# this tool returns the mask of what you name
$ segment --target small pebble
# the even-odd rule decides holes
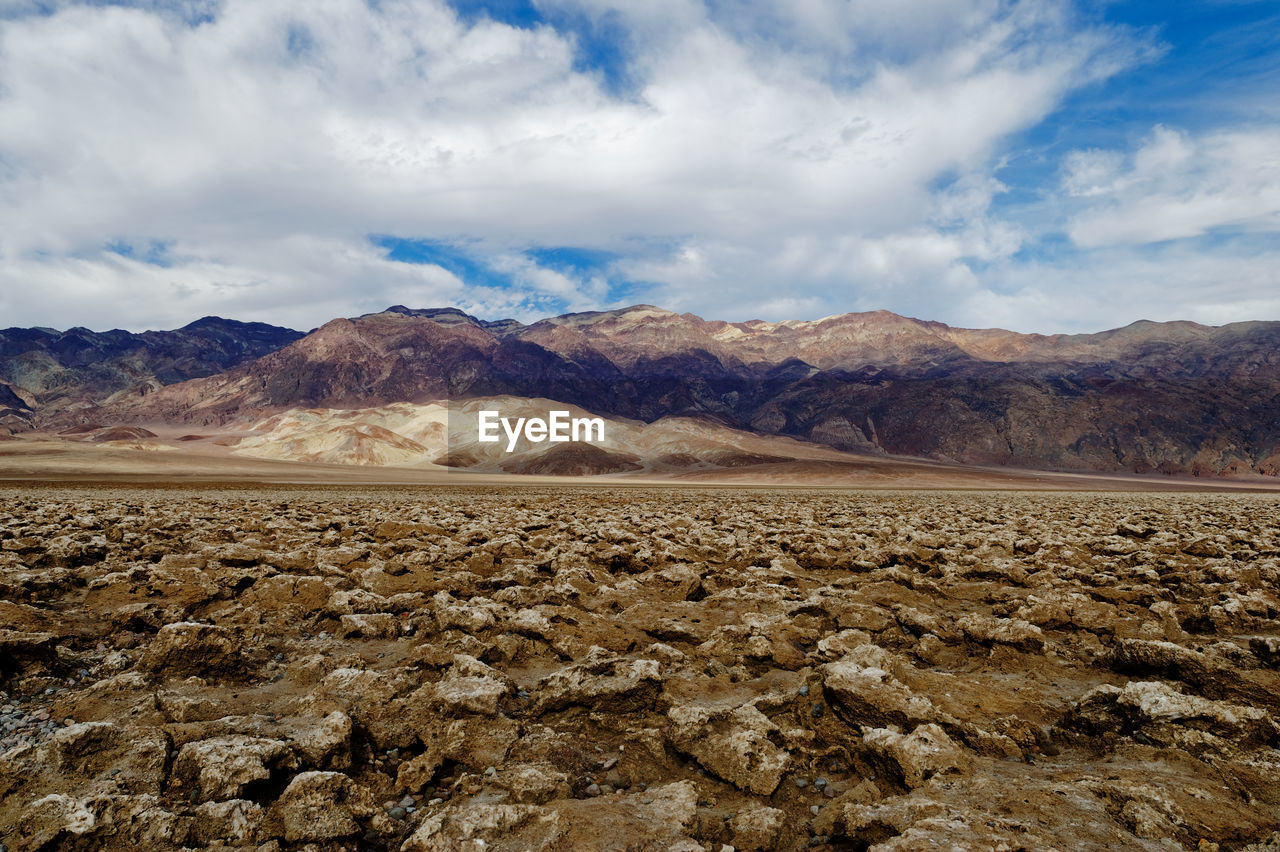
[[[428,806],[435,806],[443,803],[444,799],[436,797],[438,798],[433,798],[428,801]]]
[[[819,790],[823,790],[827,785],[827,780],[823,777],[818,777],[814,782],[814,787]]]
[[[795,778],[794,781],[795,786],[800,789],[805,789],[808,785],[809,782],[803,778]]]
[[[808,684],[804,684],[799,689],[799,694],[802,696],[808,696],[810,693],[810,688]]]
[[[811,709],[811,716],[814,718],[820,718],[824,714],[825,710],[824,705],[815,702]]]
[[[610,757],[603,762],[602,768],[604,771],[608,771],[618,764],[618,757]]]
[[[496,769],[494,766],[490,766],[485,769],[483,774],[488,777],[492,777],[496,775]]]
[[[820,806],[816,805],[812,805],[810,808],[810,812],[815,816],[820,813]]]
[[[399,807],[398,806],[391,809],[388,813],[389,816],[394,819],[399,820],[403,819],[407,813],[405,808]]]
[[[601,789],[599,785],[595,783],[593,783],[587,787],[586,790],[587,795],[594,797],[601,795]]]
[[[415,799],[409,795],[405,795],[398,803],[399,807],[406,808],[406,809],[412,807],[415,803]]]

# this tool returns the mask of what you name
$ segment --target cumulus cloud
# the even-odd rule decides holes
[[[975,288],[952,306],[957,322],[964,325],[1016,327],[1047,333],[1075,330],[1092,331],[1124,325],[1140,319],[1159,321],[1189,320],[1208,325],[1280,317],[1280,288],[1276,287],[1275,269],[1280,268],[1280,252],[1273,245],[1261,247],[1247,242],[1206,249],[1173,241],[1149,250],[1120,245],[1094,251],[1069,264],[1039,260],[994,270]],[[1080,281],[1088,282],[1089,299],[1080,299]]]
[[[1195,135],[1159,125],[1133,153],[1092,150],[1071,153],[1062,186],[1070,195],[1090,201],[1070,222],[1068,232],[1075,243],[1084,248],[1149,243],[1203,236],[1218,229],[1272,232],[1280,231],[1280,127],[1268,126]]]
[[[1127,32],[1085,25],[1058,0],[906,0],[888,5],[870,0],[539,0],[548,23],[516,28],[484,16],[462,18],[442,0],[160,0],[115,4],[9,2],[0,8],[0,309],[10,324],[176,326],[206,312],[310,327],[334,317],[394,304],[456,304],[484,315],[527,317],[645,300],[714,317],[779,319],[885,307],[941,319],[968,317],[993,291],[990,269],[1017,286],[1018,252],[1037,236],[995,211],[1002,145],[1053,112],[1068,95],[1139,60],[1150,48]],[[1265,138],[1179,137],[1191,152],[1164,151],[1158,138],[1135,153],[1078,152],[1067,165],[1061,192],[1073,204],[1069,232],[1080,246],[1092,249],[1123,235],[1106,217],[1123,218],[1144,199],[1182,198],[1186,209],[1142,225],[1148,233],[1194,233],[1245,217],[1261,228],[1274,187],[1226,220],[1213,198],[1239,202],[1240,183],[1223,184],[1232,158],[1260,156]],[[436,265],[395,261],[368,239],[373,233],[461,245],[506,285],[465,280]],[[556,22],[602,21],[624,36],[627,87],[583,59],[582,33]],[[610,251],[617,259],[589,272],[550,268],[531,249],[558,245]],[[1010,325],[1026,327],[1031,315],[1002,307]]]
[[[265,321],[307,329],[334,317],[379,310],[393,303],[449,304],[487,294],[484,288],[471,288],[440,266],[396,263],[385,260],[385,252],[363,241],[347,243],[301,235],[293,237],[250,242],[237,239],[233,246],[202,243],[193,254],[181,240],[139,259],[124,245],[91,256],[55,255],[5,261],[3,271],[3,301],[6,320],[25,315],[38,316],[57,300],[69,324],[95,327],[174,328],[209,314],[228,315],[227,306],[235,306],[234,319]],[[371,272],[379,277],[375,292],[362,292],[356,283]],[[502,304],[503,293],[489,294],[497,304]]]

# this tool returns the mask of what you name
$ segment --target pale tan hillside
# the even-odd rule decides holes
[[[474,399],[448,405],[439,402],[422,404],[400,403],[364,409],[293,409],[252,424],[250,432],[231,451],[236,455],[278,460],[357,465],[435,467],[451,460],[451,466],[477,472],[557,472],[553,459],[564,455],[566,462],[580,462],[577,456],[558,452],[568,445],[519,439],[513,452],[507,452],[508,436],[499,429],[498,442],[479,442],[477,428],[479,411],[496,410],[514,425],[519,418],[548,418],[550,411],[568,411],[571,418],[594,418],[599,415],[553,400],[503,396]],[[648,424],[626,418],[600,418],[605,421],[604,439],[589,442],[608,456],[633,460],[617,469],[648,472],[703,471],[796,461],[845,461],[860,457],[788,438],[758,435],[691,418],[667,418]]]

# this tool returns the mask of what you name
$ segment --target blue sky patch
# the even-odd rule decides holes
[[[173,260],[169,253],[170,243],[165,241],[153,240],[144,240],[135,242],[124,240],[117,240],[106,244],[105,249],[110,252],[125,258],[155,266],[164,268],[171,267]]]
[[[541,12],[528,0],[451,0],[451,4],[463,21],[470,24],[485,18],[512,26],[529,29],[545,22]]]
[[[1054,226],[1045,219],[1044,202],[1059,198],[1063,159],[1072,150],[1104,149],[1127,153],[1141,146],[1156,125],[1166,125],[1195,133],[1280,116],[1280,4],[1269,0],[1195,0],[1191,2],[1162,2],[1158,0],[1102,1],[1087,4],[1085,11],[1107,25],[1127,27],[1138,41],[1147,45],[1148,55],[1132,67],[1101,82],[1077,90],[1043,121],[1009,139],[997,177],[1008,189],[993,199],[993,213],[1042,228]],[[1061,258],[1069,254],[1053,231],[1044,236],[1044,254]],[[1020,258],[1041,254],[1032,246],[1024,246]]]
[[[512,286],[511,278],[493,270],[462,243],[443,240],[410,239],[384,235],[376,235],[369,238],[372,243],[388,250],[387,260],[415,264],[434,264],[446,269],[468,285],[506,289]]]
[[[515,291],[521,287],[514,274],[494,268],[486,260],[486,252],[482,247],[466,241],[457,241],[404,238],[386,235],[369,236],[370,242],[387,250],[387,260],[405,263],[438,265],[452,273],[467,285]],[[567,246],[531,247],[516,253],[542,268],[552,270],[580,282],[598,278],[607,281],[607,302],[617,304],[653,285],[632,280],[614,274],[613,265],[624,256],[613,251]],[[568,303],[552,295],[529,293],[529,305],[534,308],[560,310]]]
[[[311,52],[315,44],[314,38],[311,32],[305,25],[294,23],[288,26],[286,34],[286,48],[291,57],[302,58]]]
[[[617,252],[562,246],[529,249],[523,253],[540,266],[564,273],[582,276],[607,272],[609,266],[621,257]]]
[[[629,36],[621,18],[615,11],[607,10],[595,14],[562,8],[540,9],[528,0],[450,0],[464,22],[472,23],[483,18],[526,29],[546,25],[571,38],[575,44],[574,69],[579,72],[600,74],[606,91],[614,95],[623,96],[635,86],[628,69],[631,52]]]

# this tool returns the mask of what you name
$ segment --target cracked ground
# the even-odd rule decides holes
[[[556,488],[25,487],[0,489],[0,844],[10,850],[423,850],[1160,849],[1280,850],[1280,504],[1275,496]]]

